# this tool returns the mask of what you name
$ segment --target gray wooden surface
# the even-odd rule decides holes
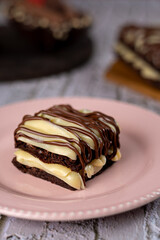
[[[0,82],[0,105],[3,105],[19,101],[24,100],[48,97],[65,96],[87,96],[117,99],[121,101],[130,102],[149,109],[160,114],[160,103],[146,97],[140,95],[123,87],[119,87],[111,83],[104,80],[103,75],[105,70],[110,64],[114,58],[112,50],[112,46],[115,40],[116,34],[118,29],[123,23],[136,21],[140,23],[155,24],[160,24],[160,1],[156,0],[149,1],[141,0],[118,0],[114,1],[108,0],[67,0],[76,6],[90,11],[94,19],[94,24],[91,33],[95,43],[95,48],[94,55],[90,62],[84,66],[69,73],[64,73],[56,76],[52,76],[43,78],[23,81],[7,82]],[[58,240],[68,239],[79,240],[102,240],[106,239],[113,240],[131,240],[142,239],[147,240],[151,239],[155,240],[160,239],[160,199],[143,207],[126,213],[115,216],[85,221],[69,222],[42,222],[16,219],[11,217],[1,216],[0,223],[0,239],[15,240],[28,240],[32,239],[37,240],[51,239]]]

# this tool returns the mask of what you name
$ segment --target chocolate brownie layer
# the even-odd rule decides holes
[[[60,186],[71,190],[76,190],[70,186],[60,179],[44,171],[34,167],[29,167],[22,164],[15,160],[17,159],[15,157],[12,161],[13,165],[18,168],[18,169],[24,173],[27,173],[34,176],[50,182],[56,184]]]
[[[36,157],[38,156],[39,159],[45,163],[55,163],[60,164],[64,166],[68,167],[72,170],[78,172],[82,167],[79,160],[74,161],[65,156],[60,155],[49,152],[47,150],[30,145],[20,141],[16,141],[15,139],[15,147],[19,149],[21,149],[25,151],[30,153],[31,154]]]

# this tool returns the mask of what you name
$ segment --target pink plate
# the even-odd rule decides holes
[[[30,219],[54,221],[61,220],[73,220],[94,218],[111,215],[127,211],[143,205],[159,197],[160,193],[160,144],[160,117],[154,113],[129,104],[104,99],[86,98],[55,98],[51,99],[34,100],[1,107],[0,110],[1,121],[0,128],[0,186],[0,213],[16,217]],[[31,114],[38,110],[47,108],[55,104],[61,103],[68,103],[79,109],[87,108],[93,110],[98,110],[115,117],[121,128],[120,142],[121,142],[122,159],[100,175],[88,182],[85,190],[79,191],[70,191],[50,183],[26,174],[20,173],[11,163],[14,153],[14,147],[13,132],[17,125],[21,120],[24,114]]]

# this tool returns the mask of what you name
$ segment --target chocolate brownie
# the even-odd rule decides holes
[[[127,25],[122,28],[119,34],[118,41],[115,47],[115,50],[119,57],[138,71],[141,77],[148,82],[157,87],[160,87],[160,28],[156,27],[139,26],[133,25]]]
[[[29,173],[33,175],[47,180],[65,187],[67,185],[72,188],[81,190],[85,188],[85,181],[92,178],[110,166],[121,157],[120,150],[119,136],[120,130],[114,118],[97,111],[93,111],[83,110],[79,111],[73,108],[69,105],[56,105],[48,109],[40,111],[33,116],[29,115],[26,115],[15,131],[14,135],[15,139],[15,146],[17,150],[15,153],[16,157],[13,161],[14,165],[24,172]],[[65,185],[61,183],[65,181]],[[53,180],[51,179],[53,175]]]

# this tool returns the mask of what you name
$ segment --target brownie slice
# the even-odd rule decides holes
[[[13,161],[14,165],[23,172],[42,178],[65,187],[67,183],[69,185],[69,189],[85,189],[85,182],[99,174],[110,166],[121,157],[120,151],[119,134],[120,132],[119,127],[113,117],[109,116],[97,111],[77,110],[69,105],[56,105],[46,110],[42,110],[32,116],[30,115],[25,115],[23,119],[14,132],[16,152],[15,153],[16,156]]]
[[[124,61],[129,64],[136,70],[137,70],[142,78],[151,84],[159,88],[160,86],[160,28],[156,27],[140,26],[132,25],[129,25],[122,27],[118,37],[118,41],[116,45],[115,46],[115,51],[120,58]]]

